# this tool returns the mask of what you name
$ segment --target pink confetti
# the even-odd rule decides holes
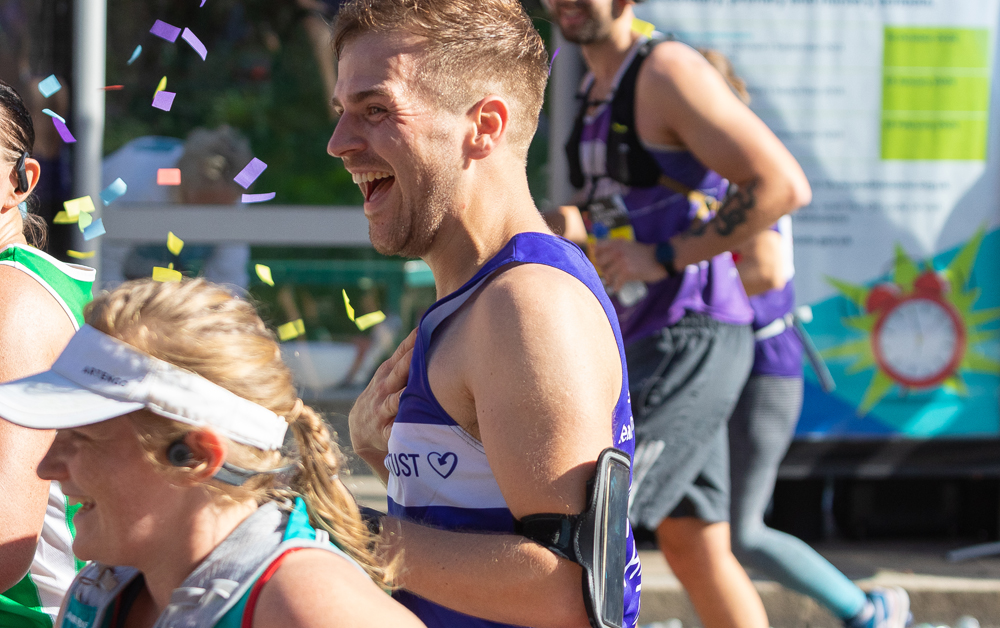
[[[155,93],[152,105],[154,107],[166,111],[170,111],[176,95],[176,93],[162,90]]]
[[[149,32],[173,44],[181,33],[181,29],[160,20],[156,20]]]
[[[242,194],[242,203],[256,203],[263,202],[271,200],[277,195],[274,191],[269,193],[253,194]]]
[[[68,128],[68,126],[61,120],[57,118],[51,118],[56,129],[62,139],[66,143],[74,143],[77,141]]]
[[[197,36],[188,28],[184,28],[181,38],[185,40],[199,55],[204,61],[207,56],[207,49]]]
[[[247,165],[233,180],[245,189],[248,189],[253,183],[267,167],[267,164],[257,158],[253,158]]]

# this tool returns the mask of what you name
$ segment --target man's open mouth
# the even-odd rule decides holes
[[[352,178],[355,183],[358,184],[365,198],[365,202],[369,202],[378,191],[387,189],[394,183],[394,176],[387,172],[367,172],[365,173],[352,173]]]

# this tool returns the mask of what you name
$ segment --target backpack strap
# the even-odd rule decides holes
[[[241,623],[241,628],[252,628],[255,609],[261,592],[264,585],[271,579],[278,569],[285,558],[292,553],[304,549],[310,549],[307,547],[293,547],[284,551],[274,559],[261,575],[259,579],[255,582],[249,593],[246,605],[243,612]]]
[[[584,90],[577,93],[578,109],[570,135],[564,147],[568,162],[570,183],[577,189],[581,189],[585,184],[586,178],[582,168],[580,153],[580,146],[586,113],[588,108],[589,95],[593,85],[592,80]]]

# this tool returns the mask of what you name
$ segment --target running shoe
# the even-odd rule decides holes
[[[846,628],[905,628],[912,623],[912,615],[910,609],[909,597],[906,591],[900,587],[880,587],[873,589],[867,593],[868,603],[859,615],[844,622]]]

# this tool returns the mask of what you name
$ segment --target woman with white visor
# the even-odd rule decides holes
[[[81,504],[76,517],[75,555],[91,562],[72,584],[56,625],[60,628],[250,628],[314,626],[422,626],[417,619],[380,590],[384,575],[371,550],[371,538],[354,501],[337,476],[341,463],[340,451],[317,414],[297,397],[290,373],[281,360],[278,345],[250,304],[201,279],[177,283],[131,282],[98,297],[86,310],[86,322],[48,372],[0,385],[0,416],[26,428],[58,429],[54,442],[37,469],[41,478],[60,482],[67,497]]]

